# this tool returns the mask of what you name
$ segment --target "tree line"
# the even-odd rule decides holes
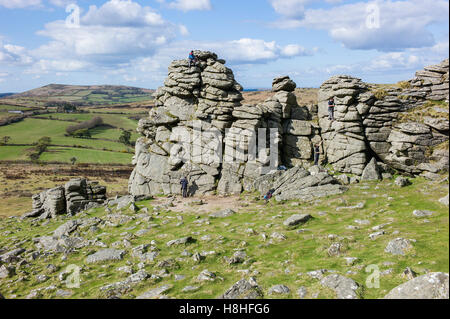
[[[94,127],[100,126],[104,123],[102,118],[97,116],[87,121],[74,125],[68,126],[66,129],[66,133],[71,136],[75,137],[84,138],[90,138],[91,136],[89,129],[96,128]]]

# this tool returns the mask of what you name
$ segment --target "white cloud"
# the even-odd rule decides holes
[[[374,49],[387,52],[409,48],[429,47],[435,44],[434,36],[427,27],[436,23],[444,23],[448,21],[449,4],[447,0],[426,1],[428,2],[418,0],[402,1],[379,0],[371,3],[363,2],[336,6],[329,9],[306,9],[303,18],[295,18],[288,14],[282,14],[284,18],[272,24],[276,28],[296,28],[300,27],[323,30],[327,30],[332,38],[340,42],[349,49],[361,49],[365,50]],[[377,20],[369,20],[371,16],[376,16],[373,10],[367,8],[379,8],[379,24],[369,22]]]
[[[198,10],[211,10],[212,8],[212,4],[211,6],[210,0],[176,0],[168,4],[169,8],[180,10],[185,12],[189,11]],[[164,2],[162,1],[157,1],[160,2]]]
[[[261,39],[241,38],[243,39],[222,42],[204,43],[199,43],[198,47],[207,50],[213,50],[230,62],[234,64],[244,64],[265,63],[282,58],[289,58],[297,56],[304,56],[311,55],[314,53],[298,45],[294,44],[283,46],[278,45],[275,41],[267,42]]]
[[[0,6],[2,6],[10,9],[23,8],[42,5],[41,4],[41,0],[0,0]]]
[[[190,34],[189,31],[186,26],[182,25],[179,25],[179,30],[181,35],[186,36]]]
[[[32,52],[40,60],[32,70],[32,72],[53,70],[58,71],[75,71],[93,67],[114,68],[121,64],[129,62],[133,58],[152,55],[160,48],[172,41],[180,30],[173,24],[166,21],[150,7],[142,7],[138,3],[128,0],[110,0],[100,7],[91,6],[86,14],[80,18],[80,25],[75,27],[61,20],[48,23],[38,34],[48,37],[52,40]]]
[[[91,64],[85,61],[76,60],[70,59],[62,59],[54,60],[42,59],[33,64],[31,68],[25,71],[26,74],[46,74],[52,72],[60,73],[61,72],[71,72],[85,70],[90,66],[92,66]]]
[[[32,58],[29,54],[26,48],[20,46],[9,44],[3,44],[0,39],[0,64],[3,63],[18,65],[26,65],[32,63]]]
[[[72,3],[76,3],[76,1],[74,0],[49,0],[50,3],[55,6],[61,7],[65,7],[70,4]]]
[[[293,18],[303,18],[305,10],[305,5],[313,1],[309,0],[270,0],[270,2],[272,6],[277,13],[286,17]]]
[[[288,57],[292,57],[302,55],[311,55],[311,53],[306,51],[302,46],[294,44],[292,44],[285,46],[281,51],[281,55]]]
[[[82,24],[87,25],[118,26],[162,26],[166,23],[163,18],[150,7],[143,7],[139,4],[130,0],[110,0],[99,8],[97,6],[93,5],[89,7],[89,11],[81,19]]]

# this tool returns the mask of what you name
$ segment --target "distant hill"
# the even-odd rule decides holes
[[[152,94],[154,90],[125,86],[99,85],[86,86],[74,85],[50,84],[45,86],[27,91],[22,93],[12,95],[7,97],[10,100],[18,102],[34,102],[34,104],[41,106],[46,103],[51,102],[69,102],[87,106],[92,105],[119,104],[139,102],[144,101],[148,101],[153,99]]]
[[[15,94],[17,93],[0,93],[0,98],[2,98],[14,95]]]

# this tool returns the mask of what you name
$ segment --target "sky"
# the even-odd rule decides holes
[[[209,50],[218,54],[234,72],[236,80],[246,89],[270,88],[274,76],[289,75],[301,87],[318,87],[331,76],[341,74],[351,75],[371,83],[392,83],[413,78],[415,72],[427,65],[438,63],[449,56],[449,0],[379,0],[371,1],[335,0],[102,0],[95,1],[75,0],[0,0],[0,92],[21,92],[52,83],[86,85],[127,85],[155,89],[163,84],[169,63],[175,59],[185,59],[191,49]]]

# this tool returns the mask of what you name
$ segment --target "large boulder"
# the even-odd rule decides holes
[[[274,179],[270,180],[271,183],[264,183],[268,178],[264,176],[256,180],[255,184],[260,185],[258,189],[264,193],[270,189],[274,190],[273,195],[277,201],[298,199],[306,201],[309,201],[317,198],[344,193],[348,188],[339,184],[340,183],[325,171],[318,172],[317,174],[312,174],[308,171],[299,167],[295,167],[281,173],[278,175],[274,175]]]
[[[368,181],[381,180],[382,178],[377,162],[375,158],[372,158],[372,159],[366,166],[362,174],[361,179],[361,180],[366,181]]]
[[[283,77],[278,77],[273,80],[272,85],[272,90],[275,92],[282,91],[286,91],[290,92],[294,91],[296,87],[296,83],[289,78],[289,76],[281,76]]]
[[[387,299],[449,299],[449,274],[440,272],[432,272],[413,279],[394,288],[383,298]]]

